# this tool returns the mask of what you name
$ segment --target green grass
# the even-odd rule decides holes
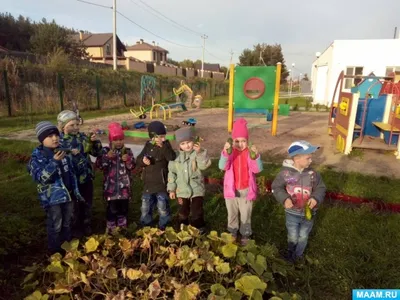
[[[279,283],[280,291],[298,292],[306,299],[349,299],[353,288],[397,288],[400,282],[400,257],[396,255],[400,238],[400,215],[373,212],[367,207],[360,208],[327,201],[318,212],[307,250],[307,254],[314,262],[290,269],[287,278],[283,278]],[[25,155],[29,155],[34,143],[0,140],[0,161],[1,165],[0,182],[1,199],[0,204],[0,295],[5,299],[22,299],[25,295],[20,286],[25,274],[21,269],[35,261],[43,262],[45,258],[46,240],[44,213],[37,200],[36,187],[29,176],[19,176],[26,173],[26,163],[4,156],[4,151]],[[399,202],[400,180],[373,177],[354,173],[343,174],[324,168],[321,171],[329,190],[336,190],[358,196],[376,196],[387,202]],[[259,198],[254,207],[252,220],[255,240],[259,244],[272,243],[282,250],[286,248],[286,234],[283,208],[268,194]],[[209,187],[204,206],[208,229],[225,231],[227,214],[221,187]],[[105,205],[101,196],[101,174],[97,173],[95,184],[95,193],[93,215],[94,232],[103,232],[105,227]],[[138,222],[140,215],[141,180],[135,177],[132,201],[129,212],[129,222]],[[262,174],[269,179],[273,178],[280,168],[278,164],[267,164]],[[207,173],[217,177],[223,174],[217,170],[215,161]],[[176,202],[172,201],[172,211],[176,216],[177,207]]]
[[[57,117],[57,114],[46,114],[28,115],[12,117],[0,117],[0,136],[6,136],[10,133],[15,132],[22,130],[34,128],[38,122],[46,120],[51,122],[56,123]],[[128,108],[120,108],[116,109],[110,109],[102,110],[86,111],[81,113],[82,117],[86,120],[101,117],[120,114],[127,113],[129,112]]]

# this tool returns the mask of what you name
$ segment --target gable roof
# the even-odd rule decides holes
[[[127,51],[131,50],[132,51],[136,51],[155,50],[159,52],[163,52],[168,53],[170,52],[163,48],[158,46],[152,45],[148,43],[141,41],[142,42],[137,42],[137,43],[131,46],[126,47]]]
[[[216,72],[220,72],[220,65],[218,64],[204,63],[204,70],[209,71]],[[202,66],[201,67],[201,62],[200,64],[196,64],[195,67],[196,69],[201,70]]]
[[[96,34],[82,34],[82,41],[85,47],[99,47],[104,46],[107,42],[113,38],[113,34],[111,33],[100,33]],[[126,51],[126,46],[122,43],[117,34],[117,48],[124,50],[122,51]],[[80,41],[80,34],[75,34],[70,37],[75,41],[78,42]]]

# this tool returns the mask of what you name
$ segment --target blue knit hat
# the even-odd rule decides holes
[[[44,139],[48,137],[49,135],[54,134],[60,135],[59,131],[55,125],[48,121],[42,121],[37,124],[35,129],[39,142],[42,143]]]
[[[296,155],[306,154],[310,154],[314,152],[320,148],[319,146],[314,146],[309,143],[309,142],[302,140],[298,141],[296,141],[291,144],[288,149],[288,153],[290,157],[292,157]]]

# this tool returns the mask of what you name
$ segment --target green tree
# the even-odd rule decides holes
[[[180,63],[179,62],[174,60],[170,58],[168,58],[167,61],[167,63],[174,65],[179,67],[180,65]]]
[[[79,58],[86,57],[87,55],[85,48],[83,44],[72,39],[71,35],[75,33],[73,30],[57,25],[54,20],[50,24],[46,19],[42,19],[41,23],[35,24],[34,33],[30,40],[31,44],[31,48],[34,53],[41,55],[47,55],[53,53],[59,49],[63,49],[65,53],[75,58]]]
[[[307,81],[309,81],[308,75],[306,72],[303,76],[302,80]]]
[[[252,49],[245,48],[239,57],[239,66],[275,66],[278,62],[282,62],[282,67],[281,82],[285,81],[289,74],[286,67],[281,45],[277,44],[271,45],[263,43],[262,44],[258,43],[259,44],[254,45]]]
[[[193,61],[189,59],[187,59],[183,60],[181,63],[180,61],[180,66],[183,68],[194,68],[194,63]]]
[[[33,33],[34,29],[34,25],[29,18],[26,18],[20,15],[17,19],[8,13],[0,13],[0,45],[10,50],[19,51],[24,52],[29,50],[30,46],[30,38]]]

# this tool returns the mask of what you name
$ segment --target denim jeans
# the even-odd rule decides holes
[[[148,193],[144,193],[142,196],[141,217],[141,222],[143,226],[151,226],[153,220],[152,216],[154,207],[157,206],[158,211],[159,215],[159,227],[164,230],[170,220],[170,211],[169,198],[166,192],[161,193],[156,193],[152,194]]]
[[[61,245],[66,241],[71,241],[71,232],[73,212],[73,202],[72,202],[63,203],[56,205],[51,206],[46,209],[47,219],[48,248],[51,253],[55,253],[61,251]]]
[[[307,245],[309,233],[310,233],[313,227],[314,221],[314,217],[310,221],[306,220],[304,216],[299,216],[292,214],[286,212],[286,226],[288,234],[288,258],[291,260],[296,260],[297,258],[301,258]]]

